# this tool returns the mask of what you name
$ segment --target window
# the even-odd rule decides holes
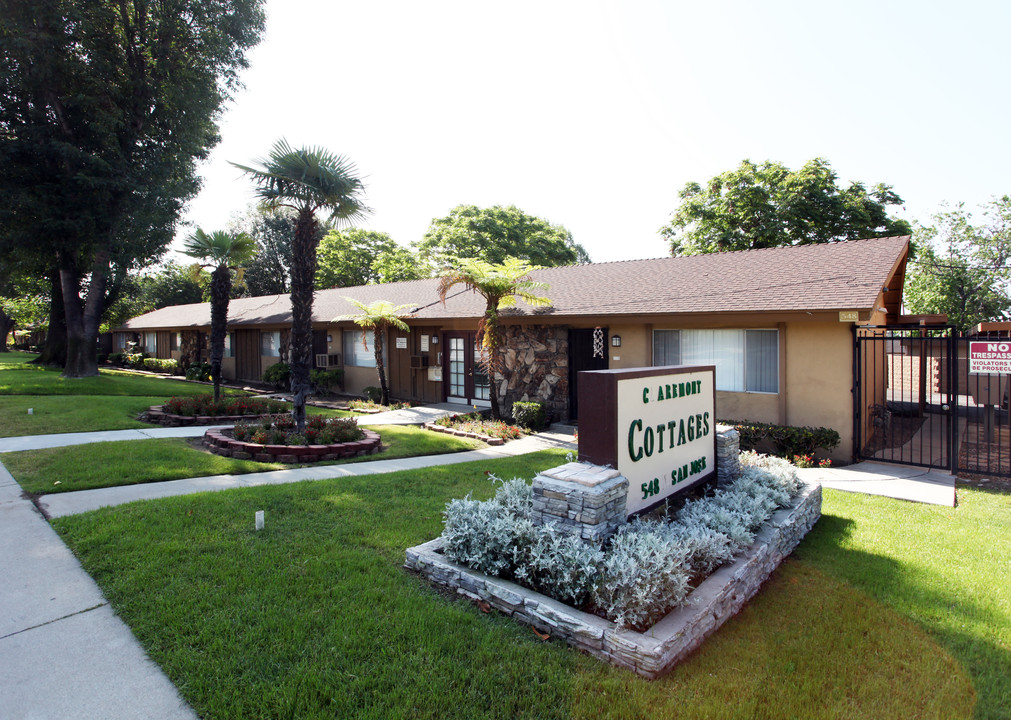
[[[224,350],[223,357],[230,358],[234,357],[235,348],[234,341],[234,332],[229,332],[225,334],[224,345]]]
[[[374,334],[370,331],[367,339],[368,345],[367,350],[363,345],[362,339],[364,331],[360,329],[349,329],[343,331],[343,341],[344,361],[346,366],[367,367],[376,367],[375,357]]]
[[[271,357],[280,357],[280,331],[261,331],[260,335],[261,347],[261,355]]]
[[[170,333],[169,351],[175,351],[179,350],[181,341],[181,333],[175,332],[177,333]]]
[[[778,330],[655,330],[653,340],[653,365],[715,365],[717,390],[735,392],[778,393],[779,383]]]
[[[157,333],[153,332],[144,332],[144,351],[149,354],[155,354],[157,351]]]

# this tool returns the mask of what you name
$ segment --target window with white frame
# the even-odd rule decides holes
[[[261,347],[261,355],[271,357],[280,357],[280,331],[261,331],[260,335]]]
[[[230,358],[234,357],[235,348],[234,341],[234,332],[227,332],[225,335],[223,357]]]
[[[367,348],[363,346],[363,329],[349,329],[343,331],[343,348],[345,365],[360,367],[376,367],[375,356],[374,333],[369,331],[367,339]]]
[[[157,332],[144,332],[144,351],[149,354],[155,354],[157,351]]]
[[[779,393],[779,347],[778,330],[732,330],[655,330],[653,336],[653,365],[716,365],[716,390],[735,392]]]

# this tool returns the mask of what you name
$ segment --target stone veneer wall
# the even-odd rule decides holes
[[[730,484],[740,473],[740,434],[734,427],[726,425],[716,424],[716,436],[717,442],[716,446],[717,464],[717,486],[722,487]]]
[[[792,551],[821,515],[821,485],[807,485],[792,505],[777,512],[757,535],[754,543],[733,561],[715,571],[690,594],[683,606],[673,611],[644,633],[619,629],[612,623],[599,617],[579,611],[560,602],[508,581],[487,576],[447,560],[443,554],[441,537],[407,550],[405,566],[422,574],[431,581],[471,598],[484,601],[517,620],[563,639],[571,645],[616,665],[627,668],[646,678],[653,679],[667,672],[742,608],[774,570]]]
[[[523,326],[505,325],[504,330],[504,342],[499,351],[506,374],[496,374],[496,380],[499,384],[499,394],[504,413],[508,414],[513,403],[517,401],[540,401],[544,403],[550,421],[568,422],[569,378],[569,356],[568,328],[541,325]]]

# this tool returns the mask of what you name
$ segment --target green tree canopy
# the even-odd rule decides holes
[[[559,266],[590,262],[589,256],[581,245],[574,243],[571,232],[560,225],[555,225],[544,219],[528,215],[515,206],[481,208],[471,205],[460,205],[453,209],[447,217],[434,219],[422,240],[415,244],[423,262],[436,266],[445,265],[448,258],[475,258],[494,264],[504,263],[507,257],[513,257],[537,266]]]
[[[124,283],[121,295],[106,311],[104,316],[103,331],[120,326],[131,318],[163,307],[204,302],[208,299],[208,291],[209,280],[206,273],[195,274],[193,266],[182,265],[174,261],[169,261],[164,264],[146,271],[141,274],[132,274]]]
[[[200,187],[195,162],[206,157],[219,138],[215,122],[224,101],[238,85],[238,71],[246,65],[245,52],[257,42],[265,24],[261,0],[171,0],[155,3],[122,0],[0,0],[0,177],[0,244],[52,256],[58,268],[67,329],[66,376],[97,374],[96,341],[100,319],[120,277],[160,256],[172,239],[180,210]]]
[[[1011,277],[1011,197],[1006,195],[982,206],[981,222],[975,222],[972,214],[961,204],[933,215],[931,226],[916,226],[914,240],[917,250],[915,258],[910,260],[904,294],[904,304],[911,313],[943,313],[948,315],[949,322],[964,331],[981,322],[1007,319],[1011,308],[1009,285]]]
[[[399,245],[386,233],[351,228],[343,231],[332,230],[323,237],[318,248],[318,266],[315,278],[316,288],[321,289],[383,283],[419,279],[429,276],[427,269],[410,250]]]
[[[910,234],[911,228],[908,222],[888,216],[888,207],[901,205],[902,199],[886,184],[877,184],[869,192],[862,183],[853,183],[844,188],[839,187],[836,174],[825,159],[815,158],[795,172],[780,163],[768,161],[759,166],[747,159],[738,168],[717,175],[704,185],[690,181],[679,193],[681,203],[674,212],[671,222],[659,230],[675,256],[819,243],[842,240]]]

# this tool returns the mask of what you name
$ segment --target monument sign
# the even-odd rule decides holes
[[[670,497],[716,477],[715,365],[705,366],[674,366],[580,372],[578,385],[579,429],[579,460],[614,468],[630,482],[625,512],[632,515],[651,509]]]

